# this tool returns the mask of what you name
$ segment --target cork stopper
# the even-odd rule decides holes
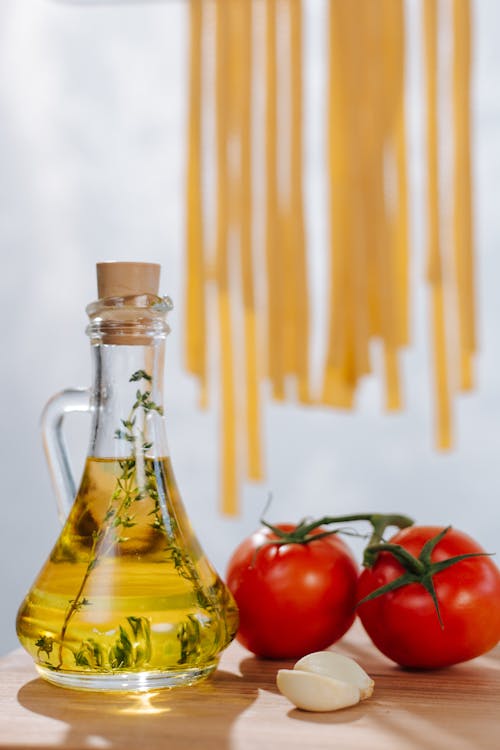
[[[155,263],[131,262],[113,262],[102,262],[96,264],[97,274],[98,298],[102,299],[108,297],[121,297],[145,294],[158,296],[159,290],[160,265]]]

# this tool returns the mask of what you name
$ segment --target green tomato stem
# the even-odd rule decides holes
[[[445,629],[434,584],[434,576],[465,559],[486,556],[490,553],[465,553],[437,562],[431,562],[431,555],[434,549],[452,527],[448,526],[424,544],[418,558],[414,556],[407,550],[400,545],[387,543],[369,545],[365,551],[365,558],[375,561],[380,552],[390,552],[403,567],[405,572],[401,576],[374,590],[358,602],[358,607],[364,603],[411,584],[418,583],[424,587],[432,599],[441,629]]]
[[[357,535],[353,532],[342,529],[333,529],[317,534],[312,533],[320,527],[363,521],[371,523],[373,531],[370,537],[363,564],[366,566],[374,562],[377,553],[374,553],[373,560],[367,563],[367,554],[370,561],[370,554],[368,550],[374,545],[382,541],[384,532],[387,527],[394,526],[401,529],[410,526],[414,523],[409,517],[398,514],[363,513],[339,516],[326,516],[308,523],[304,519],[292,531],[285,531],[261,519],[261,523],[272,531],[278,538],[280,544],[307,544],[320,538],[338,533]]]

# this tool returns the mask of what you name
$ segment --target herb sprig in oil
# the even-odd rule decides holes
[[[55,668],[61,669],[63,661],[63,652],[68,627],[74,615],[84,607],[90,606],[91,602],[83,595],[91,574],[94,569],[116,544],[122,544],[128,541],[127,530],[136,526],[136,520],[132,505],[150,496],[154,503],[152,527],[160,530],[164,528],[154,474],[147,468],[144,472],[146,481],[142,487],[137,481],[138,458],[143,468],[147,451],[151,449],[153,444],[146,436],[144,428],[138,429],[138,417],[141,411],[145,419],[148,413],[155,412],[163,416],[163,407],[153,402],[151,387],[143,391],[137,389],[135,401],[127,418],[122,420],[122,426],[115,431],[115,438],[129,443],[131,448],[131,456],[119,461],[121,473],[117,478],[115,489],[112,494],[101,527],[93,532],[89,561],[76,596],[69,602],[59,637],[58,662]],[[141,382],[152,383],[152,377],[145,370],[138,370],[130,377],[129,382]],[[39,650],[49,655],[52,650],[47,651],[47,640],[53,640],[46,638]],[[75,657],[78,666],[82,664],[82,647]],[[131,618],[138,621],[144,618]]]

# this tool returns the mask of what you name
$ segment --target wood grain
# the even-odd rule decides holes
[[[28,656],[19,649],[0,661],[0,748],[11,750],[61,748],[84,750],[92,748],[163,750],[179,750],[198,748],[205,750],[275,750],[281,748],[364,750],[496,750],[500,747],[500,646],[485,656],[465,664],[430,673],[404,672],[377,653],[360,628],[355,627],[335,648],[357,659],[375,679],[375,692],[373,698],[351,708],[332,713],[314,714],[296,710],[275,688],[276,669],[291,663],[258,660],[235,643],[223,655],[220,668],[212,679],[195,687],[166,691],[140,697],[101,695],[65,690],[50,685],[38,678]]]

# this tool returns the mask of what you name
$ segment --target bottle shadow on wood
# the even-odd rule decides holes
[[[158,747],[171,747],[180,750],[201,746],[206,750],[229,748],[233,724],[242,713],[248,709],[257,697],[257,690],[241,676],[219,669],[211,679],[193,686],[162,690],[150,693],[118,694],[64,690],[37,679],[28,682],[18,692],[18,702],[30,712],[63,722],[66,726],[57,739],[58,746],[72,749],[101,748],[137,749],[142,746],[152,750]],[[48,747],[54,747],[52,734]],[[43,750],[43,744],[37,745],[39,750]]]

